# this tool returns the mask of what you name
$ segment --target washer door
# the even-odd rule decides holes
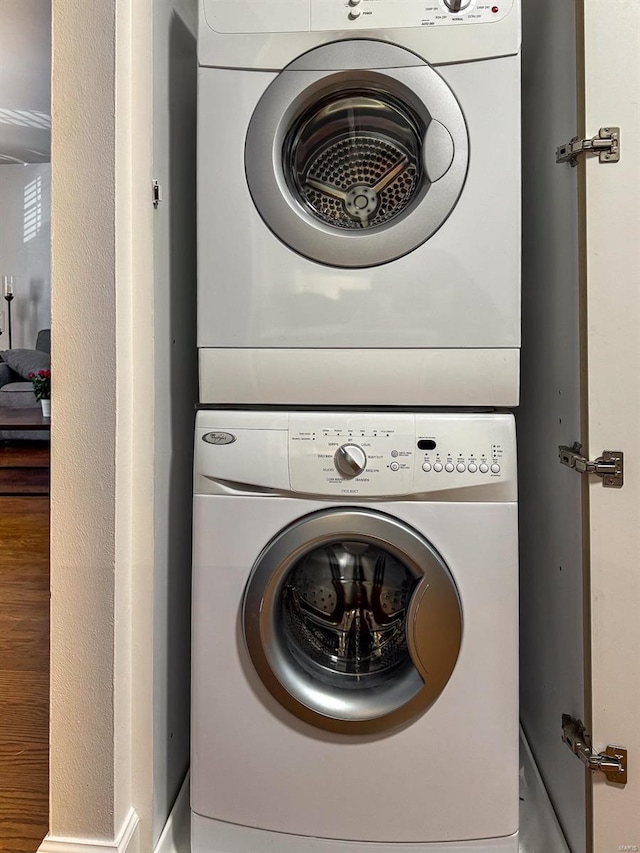
[[[432,546],[413,529],[391,516],[369,510],[340,508],[313,513],[292,524],[268,544],[255,563],[246,588],[243,606],[244,634],[250,658],[262,682],[279,703],[297,717],[321,729],[350,734],[361,734],[388,731],[410,720],[431,705],[443,691],[456,665],[462,637],[462,610],[455,583],[445,563]]]
[[[368,267],[384,264],[412,251],[432,236],[448,217],[462,192],[468,168],[469,140],[463,113],[451,89],[434,69],[414,54],[388,43],[360,39],[333,43],[311,51],[287,67],[267,89],[254,111],[246,139],[245,170],[252,199],[268,227],[289,247],[312,260],[335,267]]]

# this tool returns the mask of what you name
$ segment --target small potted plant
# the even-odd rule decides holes
[[[33,372],[28,375],[32,383],[35,396],[37,401],[41,403],[43,417],[50,417],[51,412],[50,403],[51,381],[51,371],[41,369],[35,373]]]

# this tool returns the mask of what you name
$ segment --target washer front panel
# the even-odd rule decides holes
[[[311,837],[297,844],[306,851],[314,843],[310,839],[330,836],[339,850],[337,839],[399,846],[451,842],[454,850],[466,840],[507,836],[516,831],[518,814],[517,593],[517,506],[513,504],[400,500],[387,504],[369,502],[362,508],[394,518],[433,544],[452,572],[464,612],[464,637],[453,674],[437,701],[410,723],[386,732],[347,735],[314,728],[286,710],[270,693],[256,673],[243,640],[241,607],[250,571],[267,542],[302,518],[330,508],[344,509],[343,503],[260,494],[197,495],[194,503],[193,690],[192,808],[199,814],[238,825]],[[240,412],[247,426],[252,414],[258,432],[278,413]],[[226,448],[199,442],[203,448],[222,451]],[[238,427],[224,417],[225,427]]]
[[[278,535],[259,556],[248,582],[243,605],[243,623],[248,652],[258,675],[274,698],[293,715],[319,728],[340,733],[361,734],[390,730],[412,719],[431,705],[443,691],[455,667],[462,636],[462,612],[457,590],[448,568],[432,546],[415,531],[383,513],[347,508],[327,510],[305,517]]]
[[[455,96],[438,72],[409,52],[382,42],[360,40],[339,42],[318,48],[291,65],[276,78],[257,104],[246,137],[245,168],[250,193],[263,220],[281,241],[307,258],[335,267],[362,268],[386,263],[414,250],[432,236],[446,220],[462,192],[468,169],[469,143],[465,120]]]
[[[301,841],[299,836],[238,825],[203,817],[192,811],[190,833],[191,853],[209,853],[217,847],[234,851],[278,851],[278,853],[301,853]],[[520,853],[518,832],[511,836],[473,841],[422,845],[410,847],[410,853]],[[315,837],[313,841],[313,853],[363,853],[363,848],[360,842],[341,842],[338,849],[334,840]],[[396,844],[376,843],[375,853],[404,853]],[[305,848],[310,849],[307,842]]]

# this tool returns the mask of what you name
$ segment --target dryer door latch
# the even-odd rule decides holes
[[[627,783],[628,764],[627,759],[627,749],[622,747],[609,745],[603,752],[597,754],[593,752],[591,738],[583,723],[567,714],[562,714],[562,740],[585,765],[591,771],[602,771],[606,776],[608,781],[624,785]]]
[[[154,179],[152,186],[152,201],[154,209],[158,209],[159,205],[162,200],[162,189],[158,181]]]
[[[579,155],[589,153],[598,155],[600,163],[618,162],[620,158],[620,127],[602,127],[597,135],[590,139],[575,137],[565,144],[557,148],[556,155],[556,163],[569,162],[572,167],[577,166]]]
[[[594,461],[590,461],[581,454],[582,446],[578,441],[571,446],[559,446],[559,456],[561,464],[573,469],[582,474],[594,474],[601,477],[605,488],[622,488],[624,481],[624,455],[622,451],[613,450],[607,450]]]

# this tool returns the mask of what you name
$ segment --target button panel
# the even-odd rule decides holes
[[[421,483],[425,491],[429,490],[432,477],[426,477],[432,472],[445,475],[444,480],[451,481],[451,488],[477,485],[503,480],[505,475],[503,468],[504,447],[502,442],[490,441],[490,430],[471,430],[448,420],[440,435],[417,434],[417,457],[420,467],[415,483],[416,489]],[[420,430],[420,417],[416,421]],[[442,483],[444,478],[440,477],[437,482]]]
[[[448,489],[452,490],[515,481],[515,440],[507,429],[508,418],[498,415],[492,424],[491,416],[469,416],[360,413],[300,413],[289,413],[288,448],[289,479],[294,492],[355,497],[419,494]]]

